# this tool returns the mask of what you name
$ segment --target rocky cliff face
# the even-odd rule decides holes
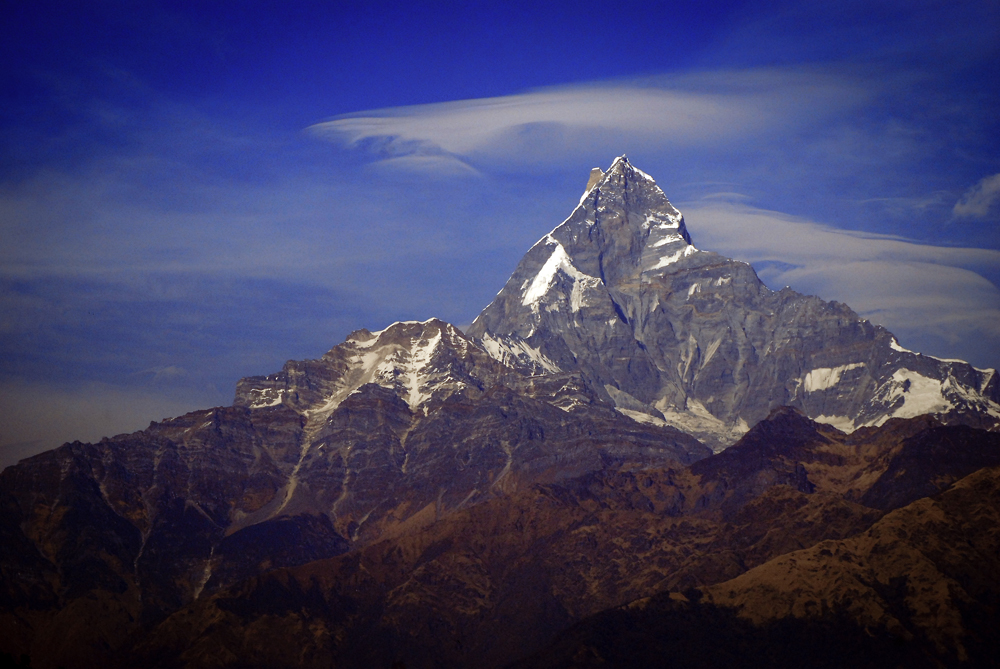
[[[997,524],[1000,520],[1000,468],[979,469],[936,497],[924,498],[886,514],[866,530],[842,539],[828,539],[770,560],[734,578],[705,587],[659,594],[595,615],[560,635],[549,648],[513,665],[519,668],[656,666],[665,656],[681,666],[782,667],[820,666],[839,667],[994,667],[1000,644],[995,632],[1000,621],[996,604],[1000,589]]]
[[[784,290],[767,289],[748,264],[695,248],[681,215],[652,179],[622,157],[594,182],[570,217],[530,249],[495,300],[475,320],[468,333],[496,358],[534,373],[578,371],[598,396],[637,419],[674,425],[718,449],[729,445],[777,406],[796,406],[811,417],[849,431],[864,425],[879,425],[891,417],[910,417],[927,413],[943,415],[949,421],[994,429],[1000,422],[1000,380],[994,370],[979,370],[961,361],[944,361],[904,350],[888,331],[859,318],[848,306]]]

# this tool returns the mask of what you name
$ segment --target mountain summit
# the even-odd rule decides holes
[[[891,417],[910,417],[926,413],[941,414],[946,420],[995,429],[1000,422],[1000,387],[995,370],[979,370],[962,361],[946,361],[904,350],[889,331],[862,319],[847,306],[784,289],[775,292],[763,284],[749,264],[694,248],[683,218],[652,178],[621,156],[604,172],[595,167],[583,197],[570,216],[529,250],[495,300],[476,319],[467,332],[492,356],[530,373],[580,371],[596,394],[636,420],[676,426],[718,449],[729,445],[778,406],[793,405],[815,420],[849,431],[865,425],[879,425]]]

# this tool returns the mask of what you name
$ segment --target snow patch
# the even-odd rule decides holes
[[[572,412],[576,408],[582,406],[587,406],[587,403],[582,402],[575,398],[571,398],[567,400],[565,399],[549,402],[552,405],[568,413]]]
[[[987,414],[996,418],[1000,418],[1000,405],[990,400],[985,398],[970,387],[958,382],[953,376],[949,375],[949,377],[942,382],[942,395],[955,399],[967,405],[976,407],[980,410],[984,410]]]
[[[324,420],[347,398],[370,382],[395,391],[414,410],[431,398],[433,391],[441,386],[451,378],[447,372],[436,372],[429,369],[435,352],[439,347],[447,333],[449,343],[457,348],[459,352],[467,352],[467,345],[454,328],[445,324],[432,330],[428,329],[431,320],[423,322],[412,321],[393,325],[411,325],[418,324],[426,326],[418,336],[413,337],[406,343],[388,343],[382,340],[379,346],[361,347],[350,359],[349,368],[322,403],[314,406],[304,412],[311,423],[318,424]],[[452,382],[451,387],[461,388],[463,384]]]
[[[856,429],[854,420],[846,416],[834,416],[821,415],[811,419],[816,422],[829,425],[845,433],[851,433]]]
[[[995,369],[980,369],[976,368],[983,376],[978,389],[979,393],[984,393],[986,388],[992,379],[995,374],[997,373]]]
[[[712,415],[701,401],[688,397],[685,403],[687,407],[676,407],[669,404],[665,397],[656,403],[655,408],[661,412],[667,424],[697,437],[700,434],[712,435],[725,443],[733,443],[750,429],[744,418],[738,418],[732,426]]]
[[[369,348],[373,346],[377,343],[378,339],[378,334],[373,333],[371,337],[366,340],[352,339],[348,339],[347,343],[353,344],[357,348]]]
[[[411,352],[409,358],[409,364],[405,366],[407,393],[407,402],[411,408],[415,408],[430,398],[431,392],[420,392],[421,385],[428,380],[426,373],[422,373],[423,368],[430,362],[433,353],[440,343],[442,338],[442,331],[438,330],[434,336],[427,340],[420,340]]]
[[[595,287],[600,284],[600,279],[583,273],[574,266],[563,246],[549,235],[545,240],[547,245],[551,244],[555,247],[547,260],[524,292],[522,302],[523,306],[535,305],[546,294],[560,270],[575,281],[571,294],[571,307],[574,312],[578,311],[584,304],[584,291],[588,288]]]
[[[894,336],[890,341],[890,348],[896,351],[906,353],[914,353],[914,352],[899,345],[898,341]]]
[[[638,168],[629,164],[633,171],[635,172],[645,179],[655,184],[655,182],[652,177]]]
[[[271,407],[280,405],[286,391],[284,389],[278,390],[271,388],[255,388],[250,390],[250,395],[252,399],[249,409],[257,409]]]
[[[968,364],[966,361],[959,359],[945,359],[932,356],[924,354],[917,354],[919,355],[923,355],[925,356],[941,362],[951,363]]]
[[[719,347],[723,340],[719,339],[710,344],[706,351],[705,355],[701,364],[701,369],[708,365],[709,362],[717,351]]]
[[[661,257],[656,265],[650,268],[650,270],[657,270],[668,266],[680,260],[684,253],[683,249],[668,256]]]
[[[668,214],[650,213],[646,214],[642,227],[644,229],[673,230],[679,229],[681,217],[679,212],[676,214]],[[683,238],[679,234],[672,234],[667,236],[675,241]],[[661,245],[666,242],[659,240],[655,245]]]
[[[945,398],[943,392],[945,384],[938,380],[926,377],[914,371],[903,368],[896,371],[891,378],[883,387],[887,404],[902,397],[903,403],[891,413],[891,417],[910,418],[925,414],[943,413],[955,407]],[[878,424],[883,423],[889,416],[879,420]]]
[[[804,379],[803,387],[806,392],[812,392],[829,389],[839,384],[842,374],[848,370],[865,367],[864,363],[854,363],[832,368],[820,368],[814,369],[807,373]]]
[[[959,359],[947,359],[912,351],[903,347],[899,344],[897,339],[894,336],[890,341],[890,349],[900,352],[909,353],[916,355],[933,359],[940,362],[951,363],[968,364],[967,361]],[[976,370],[982,372],[987,370]]]
[[[700,251],[692,245],[688,244],[682,249],[668,256],[661,257],[657,264],[645,271],[652,271],[666,267],[678,261],[683,257],[687,257]]]
[[[654,248],[677,242],[683,241],[683,237],[677,233],[673,235],[668,235],[658,240],[649,246]]]

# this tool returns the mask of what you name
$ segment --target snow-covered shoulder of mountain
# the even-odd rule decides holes
[[[364,385],[371,383],[393,390],[414,411],[421,409],[432,398],[440,399],[471,385],[477,387],[510,371],[504,365],[491,357],[453,325],[435,318],[423,322],[413,321],[397,322],[378,332],[359,330],[318,360],[291,361],[276,375],[243,378],[237,386],[236,404],[256,409],[284,404],[296,409],[312,420],[321,420],[332,413],[345,399]]]

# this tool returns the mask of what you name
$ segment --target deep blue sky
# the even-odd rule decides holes
[[[395,320],[436,316],[465,325],[491,300],[528,247],[571,213],[593,166],[607,167],[621,153],[654,177],[685,215],[696,246],[752,262],[766,282],[847,302],[863,316],[891,328],[907,347],[992,368],[1000,359],[1000,2],[866,2],[532,3],[6,2],[0,30],[0,464],[72,438],[92,440],[191,409],[229,403],[238,377],[276,371],[287,358],[317,357],[355,328],[379,329]]]

